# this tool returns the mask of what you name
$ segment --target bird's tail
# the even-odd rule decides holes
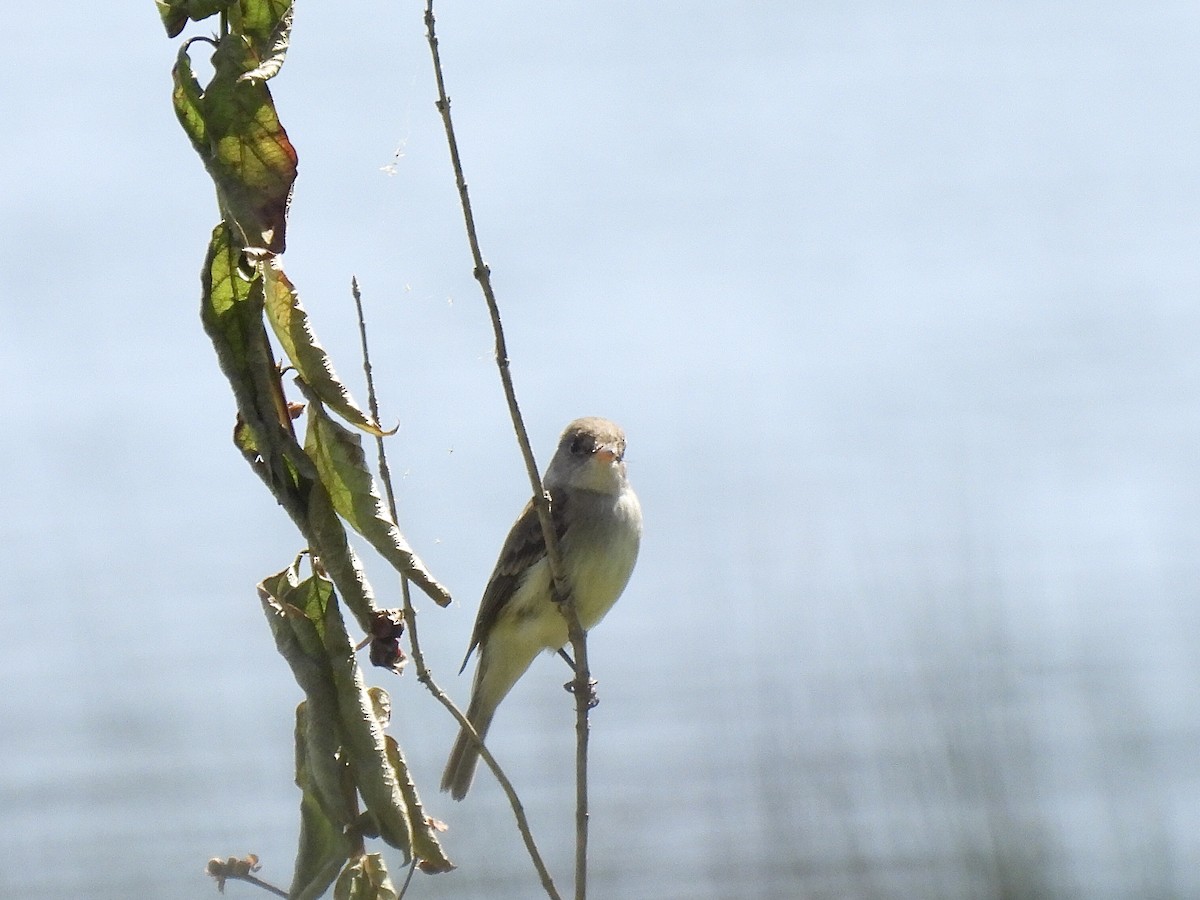
[[[462,800],[471,786],[479,758],[479,748],[467,730],[461,729],[451,751],[443,774],[440,788],[443,792],[448,791],[455,800]],[[495,706],[491,704],[485,705],[477,689],[473,694],[466,716],[474,727],[480,739],[484,738],[494,716]]]
[[[481,739],[486,735],[498,707],[530,664],[538,650],[537,646],[510,642],[504,643],[494,638],[482,647],[474,678],[470,703],[466,715]],[[479,757],[478,745],[465,730],[459,732],[442,776],[441,790],[450,792],[456,801],[463,799],[471,786]]]

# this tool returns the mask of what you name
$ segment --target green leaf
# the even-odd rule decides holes
[[[385,735],[388,759],[396,773],[397,780],[404,795],[413,833],[413,854],[420,862],[421,871],[431,874],[443,873],[456,868],[446,856],[436,835],[444,826],[426,815],[402,751],[397,741],[390,735]],[[372,686],[367,692],[375,715],[385,728],[389,723],[391,716],[391,701],[386,691]]]
[[[304,449],[311,459],[337,513],[367,540],[398,571],[406,575],[440,605],[448,605],[451,599],[448,591],[435,580],[405,540],[382,499],[366,461],[360,436],[341,425],[328,415],[315,392],[302,381],[297,381],[309,404]]]
[[[382,838],[410,859],[412,838],[408,814],[395,770],[389,761],[383,725],[375,713],[375,706],[365,687],[361,672],[355,660],[353,647],[346,632],[334,598],[326,609],[325,646],[332,669],[345,741],[343,751],[350,764],[358,790],[367,808],[375,818]]]
[[[298,710],[298,727],[303,723],[305,732],[297,734],[297,778],[304,777],[303,789],[313,793],[327,816],[341,827],[351,824],[357,814],[353,783],[347,781],[346,764],[338,755],[343,742],[339,699],[324,641],[326,612],[334,594],[328,580],[318,576],[300,581],[297,563],[258,584],[258,593],[277,647],[306,696],[303,713]]]
[[[182,31],[188,20],[199,21],[226,9],[235,0],[155,0],[155,2],[169,37],[174,38]]]
[[[314,735],[329,729],[313,722],[307,711],[307,702],[298,705],[295,735],[296,765],[296,785],[302,789],[300,835],[293,878],[289,896],[295,900],[322,897],[352,852],[352,845],[345,832],[345,827],[354,817],[354,790],[345,765],[335,758],[327,759],[321,750],[314,754],[312,745]],[[335,764],[337,780],[343,787],[342,794],[345,801],[342,814],[330,816],[315,787],[322,779],[321,770],[331,761]]]
[[[300,844],[291,896],[320,896],[350,851],[346,832],[356,821],[355,791],[360,795],[380,837],[410,858],[416,853],[423,872],[444,872],[453,868],[436,837],[437,824],[425,815],[399,744],[384,731],[391,715],[390,697],[380,688],[366,688],[329,579],[317,574],[301,580],[298,557],[291,566],[261,581],[258,592],[279,650],[308,698],[297,710],[296,737],[296,782],[302,791]]]
[[[296,442],[291,430],[291,414],[279,381],[279,373],[262,320],[263,301],[262,278],[256,273],[248,279],[244,274],[243,255],[229,226],[223,222],[214,230],[203,274],[202,320],[215,348],[222,369],[234,390],[240,417],[234,431],[235,443],[306,537],[314,554],[319,555],[363,630],[368,630],[376,612],[373,596],[360,563],[349,546],[345,529],[312,462]]]
[[[241,378],[258,360],[254,359],[254,334],[260,330],[264,299],[261,279],[244,277],[240,268],[242,253],[226,223],[222,222],[214,228],[207,253],[202,280],[203,294],[202,321],[211,338],[222,341],[217,348],[219,361],[227,376]]]
[[[288,568],[261,581],[258,592],[279,650],[308,698],[297,712],[296,749],[296,780],[302,791],[302,829],[309,828],[309,855],[298,858],[294,886],[312,886],[329,875],[334,856],[345,848],[328,836],[333,830],[341,837],[356,818],[354,791],[358,790],[383,840],[411,856],[411,829],[403,792],[388,750],[383,721],[378,713],[382,701],[367,691],[329,579],[317,574],[300,581],[297,560]]]
[[[264,302],[268,320],[285,353],[302,378],[323,402],[356,427],[375,435],[383,435],[383,430],[354,401],[348,389],[338,377],[328,355],[317,341],[304,308],[294,287],[282,269],[281,259],[272,257],[263,261],[260,267],[264,283]]]
[[[396,773],[409,815],[413,844],[412,853],[419,861],[419,869],[428,874],[438,874],[453,870],[455,866],[446,855],[437,836],[438,829],[445,829],[442,824],[426,815],[399,744],[392,736],[386,735],[388,759]]]
[[[350,844],[341,831],[324,814],[313,795],[306,793],[301,797],[301,826],[293,877],[288,896],[294,900],[314,900],[324,896],[350,855]]]
[[[280,382],[278,370],[262,320],[263,300],[261,277],[246,277],[242,264],[242,252],[227,223],[222,222],[213,231],[202,274],[201,320],[214,346],[219,364],[234,392],[240,417],[234,436],[235,443],[287,508],[295,508],[299,484],[294,466],[287,465],[290,444],[293,457],[299,449],[291,435],[290,415]]]
[[[387,872],[385,862],[380,854],[366,854],[352,861],[343,871],[336,884],[334,894],[335,900],[398,900],[398,895]]]
[[[293,14],[293,0],[241,0],[230,8],[229,22],[232,31],[247,38],[252,51],[259,64],[252,70],[245,72],[240,76],[242,80],[267,80],[277,74],[282,65],[289,45]]]
[[[299,567],[302,557],[298,557],[288,568],[264,579],[257,587],[261,602],[271,604],[272,611],[278,612],[281,618],[273,620],[273,624],[287,629],[286,633],[297,643],[297,649],[310,659],[324,662],[326,655],[324,647],[324,632],[327,609],[333,598],[333,584],[327,579],[317,574],[305,579],[300,578]]]
[[[297,156],[277,116],[269,89],[263,81],[242,77],[257,70],[260,63],[249,40],[233,32],[220,40],[213,55],[214,78],[202,89],[194,75],[188,52],[197,39],[183,43],[173,70],[173,101],[177,116],[215,184],[223,216],[237,228],[241,246],[282,253],[285,247],[286,213],[297,170]]]
[[[378,610],[373,593],[360,560],[348,541],[345,527],[335,511],[327,490],[319,479],[310,486],[307,494],[305,519],[298,523],[310,544],[310,551],[318,557],[364,632],[369,632]]]
[[[323,723],[324,727],[339,720],[339,706],[333,677],[324,642],[326,604],[332,602],[332,590],[327,581],[316,576],[300,583],[294,566],[264,580],[258,586],[258,593],[278,650],[287,662],[307,698],[309,720]],[[339,735],[334,730],[329,732],[327,741],[318,748],[318,756],[334,756],[340,743]],[[330,782],[330,799],[336,796],[337,788]],[[319,617],[319,624],[308,616],[315,612]]]
[[[173,38],[182,32],[189,18],[186,8],[186,3],[178,0],[155,0],[157,8],[169,38]]]

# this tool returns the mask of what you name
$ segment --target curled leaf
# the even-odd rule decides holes
[[[389,762],[395,770],[397,779],[404,797],[409,816],[413,842],[412,853],[420,862],[419,867],[428,874],[437,874],[450,871],[456,867],[446,855],[437,836],[437,832],[442,829],[441,823],[426,815],[399,744],[390,735],[386,737]]]
[[[230,30],[246,37],[258,66],[240,75],[240,80],[266,80],[274,77],[282,66],[289,45],[293,16],[293,0],[241,0],[230,9]]]
[[[343,624],[335,598],[326,609],[324,642],[336,688],[344,739],[343,751],[353,772],[356,784],[365,804],[376,820],[382,838],[410,859],[412,840],[409,816],[397,776],[388,756],[384,727],[375,711],[375,704],[365,687],[361,672],[354,658],[354,650]]]
[[[173,38],[180,34],[188,20],[200,21],[228,8],[236,0],[154,0],[169,38]]]
[[[239,245],[282,254],[285,247],[286,214],[297,171],[297,155],[276,113],[269,89],[262,80],[243,80],[242,76],[257,69],[259,63],[249,42],[233,32],[217,43],[212,59],[214,74],[207,86],[201,87],[193,72],[189,55],[192,45],[204,39],[191,39],[182,45],[172,72],[174,84],[173,101],[178,118],[214,182],[224,217],[239,231]]]
[[[264,286],[264,301],[268,320],[286,355],[302,378],[322,402],[356,427],[375,435],[383,435],[382,429],[354,401],[348,389],[336,374],[329,356],[318,342],[310,324],[308,315],[300,301],[297,291],[283,270],[280,258],[268,256],[261,264]]]
[[[310,550],[332,579],[345,603],[365,632],[370,630],[378,612],[373,592],[360,559],[349,543],[345,526],[336,511],[325,487],[318,479],[309,485],[306,501],[307,508],[303,520],[298,522],[309,543]]]
[[[309,402],[308,423],[305,438],[305,451],[312,460],[338,514],[366,539],[398,571],[406,575],[440,605],[448,605],[451,599],[448,591],[436,581],[405,540],[383,501],[367,463],[359,435],[350,431],[331,418],[310,386],[297,381]]]
[[[345,828],[354,820],[355,792],[347,767],[336,755],[329,755],[327,747],[322,746],[321,734],[330,732],[329,723],[315,722],[308,713],[307,702],[302,702],[297,708],[295,736],[296,762],[296,784],[301,790],[301,817],[299,843],[289,897],[306,900],[322,897],[352,852],[352,848]],[[338,800],[331,814],[329,801],[321,799],[335,793]]]
[[[246,277],[241,266],[243,254],[230,226],[222,221],[213,231],[201,277],[202,287],[201,316],[203,326],[214,346],[220,367],[231,385],[237,402],[239,420],[234,433],[234,440],[239,449],[286,507],[293,498],[299,484],[285,462],[289,446],[296,446],[291,431],[291,414],[283,394],[278,370],[262,320],[263,296],[261,279],[253,275]]]
[[[388,873],[381,854],[367,854],[353,860],[343,871],[336,884],[334,892],[335,900],[398,900],[398,895]]]

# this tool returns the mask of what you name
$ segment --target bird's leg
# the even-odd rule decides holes
[[[598,682],[595,678],[589,678],[587,686],[587,705],[588,709],[594,709],[599,703],[599,698],[596,689]],[[573,695],[576,691],[576,684],[575,680],[571,680],[563,685],[564,689]]]
[[[588,709],[595,709],[596,705],[600,702],[600,697],[596,696],[596,678],[588,678]],[[565,647],[558,647],[558,655],[563,658],[577,677],[580,672],[575,666],[575,660],[571,658],[571,654],[567,653]],[[575,694],[575,680],[573,677],[569,682],[563,685],[563,690],[571,694]]]
[[[590,678],[588,686],[588,696],[587,701],[589,709],[593,708],[598,705],[599,699],[596,693],[595,688],[598,682],[594,678]],[[558,655],[569,665],[573,672],[578,672],[574,659],[570,655],[563,647],[558,650]],[[563,685],[564,689],[571,693],[575,692],[576,683],[574,679]]]

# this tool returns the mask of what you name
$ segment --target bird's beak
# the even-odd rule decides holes
[[[595,449],[594,454],[603,462],[610,465],[621,460],[620,450],[615,445],[609,444],[601,444]]]

